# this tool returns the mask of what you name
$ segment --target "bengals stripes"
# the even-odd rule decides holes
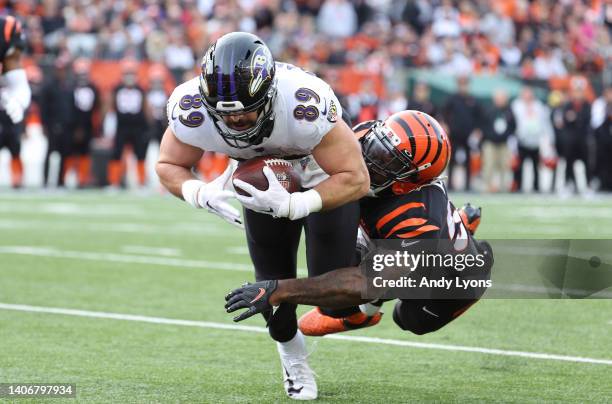
[[[409,146],[409,152],[417,166],[429,163],[433,166],[437,162],[441,159],[446,160],[448,156],[443,154],[444,142],[448,147],[448,139],[443,133],[442,128],[428,115],[418,111],[409,110],[394,114],[386,123],[401,139],[406,141]]]
[[[410,202],[396,208],[379,219],[376,224],[376,229],[379,235],[383,238],[410,238],[417,237],[425,233],[440,230],[438,226],[428,223],[428,219],[424,218],[426,208],[424,204],[419,202]]]

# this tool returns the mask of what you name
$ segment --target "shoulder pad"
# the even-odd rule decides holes
[[[210,143],[211,136],[203,136],[203,133],[216,130],[203,104],[199,90],[199,83],[197,77],[177,86],[170,96],[167,103],[166,110],[169,127],[180,141],[209,151]]]
[[[183,125],[187,127],[197,127],[201,125],[204,120],[201,96],[199,92],[198,82],[197,77],[177,86],[170,96],[167,103],[167,111],[168,123],[175,133],[177,125]]]
[[[331,87],[325,82],[314,75],[293,66],[279,69],[276,74],[279,76],[278,87],[279,96],[283,97],[287,110],[288,127],[303,135],[309,135],[318,138],[317,142],[334,127],[337,121],[341,119],[342,109]]]

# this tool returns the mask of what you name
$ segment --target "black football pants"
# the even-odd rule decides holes
[[[340,268],[356,265],[355,249],[357,229],[359,221],[359,202],[352,202],[330,211],[313,213],[304,219],[293,221],[283,218],[276,219],[271,216],[244,209],[244,215],[248,247],[255,269],[255,276],[257,281],[295,278],[297,270],[297,254],[302,228],[304,228],[308,271],[309,276],[316,276]],[[268,312],[263,314],[268,323],[270,336],[276,341],[285,342],[293,338],[297,330],[296,304],[282,303],[274,313]]]
[[[121,160],[124,148],[126,144],[131,144],[135,155],[138,161],[145,161],[148,144],[148,129],[145,121],[141,125],[132,125],[118,124],[115,137],[112,158],[114,160]]]
[[[393,312],[393,321],[402,329],[420,335],[433,332],[443,327],[458,317],[477,301],[476,299],[471,300],[465,299],[449,300],[437,299],[405,299],[398,302],[395,306]]]
[[[2,119],[0,117],[0,151],[5,147],[9,150],[12,158],[19,158],[20,154],[21,146],[20,135],[23,128],[20,124],[16,125],[10,122],[8,118]]]
[[[49,125],[46,129],[48,142],[48,146],[44,164],[44,183],[46,187],[49,183],[50,163],[51,154],[56,150],[60,156],[60,167],[57,185],[60,186],[64,186],[64,176],[66,160],[72,153],[71,149],[72,143],[73,129],[64,123],[58,122]]]

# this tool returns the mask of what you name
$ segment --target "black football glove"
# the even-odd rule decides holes
[[[273,306],[269,302],[270,295],[276,290],[278,283],[277,279],[252,283],[246,283],[241,287],[230,292],[225,298],[226,302],[225,307],[228,313],[244,308],[248,309],[232,319],[233,321],[238,322],[248,318],[258,313],[272,310]]]
[[[472,236],[474,235],[480,223],[482,211],[481,207],[474,208],[469,202],[459,209],[459,214],[465,226]]]

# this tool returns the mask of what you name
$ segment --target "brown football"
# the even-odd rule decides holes
[[[263,191],[268,189],[268,181],[263,172],[263,169],[266,165],[272,169],[281,185],[290,193],[299,191],[301,187],[300,177],[289,161],[279,158],[268,156],[264,156],[254,158],[241,162],[233,174],[233,179],[239,179],[254,186],[256,188]],[[235,186],[236,193],[243,195],[249,194]]]

